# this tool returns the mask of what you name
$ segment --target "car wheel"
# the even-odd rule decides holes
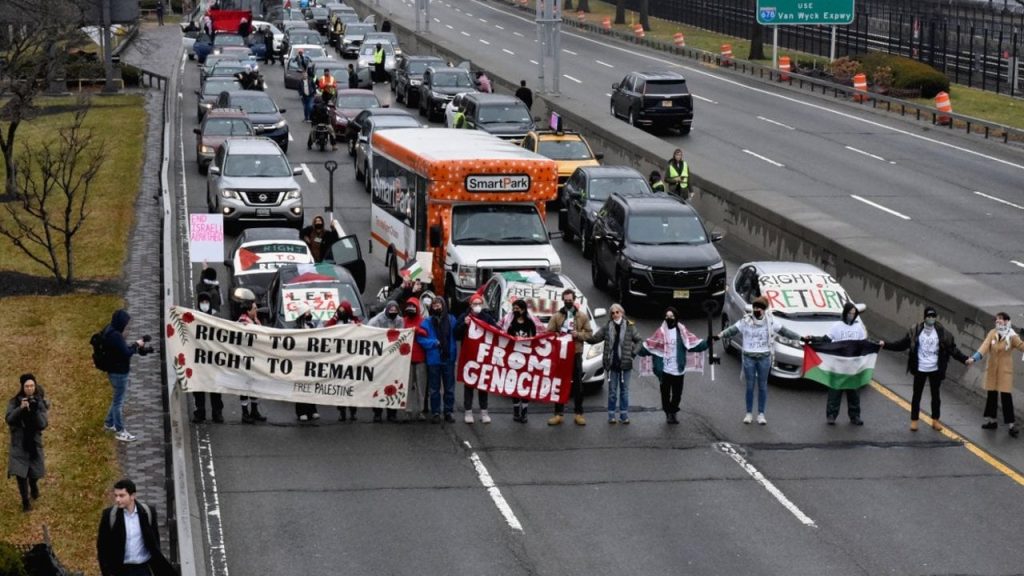
[[[369,173],[369,168],[368,163],[364,163],[363,170],[363,180],[365,189],[367,193],[371,193],[371,179]]]
[[[592,283],[596,289],[603,290],[607,288],[607,278],[604,273],[600,269],[597,260],[595,259],[591,261],[591,271]]]
[[[398,103],[402,103],[407,101],[406,90],[398,91],[396,87],[395,92],[395,98]]]
[[[348,152],[349,156],[355,158],[356,154],[355,140],[354,140],[350,138],[348,140]]]
[[[585,227],[581,227],[580,240],[580,247],[582,255],[587,258],[591,257],[593,253],[593,248],[591,238],[591,231]]]
[[[418,105],[418,113],[420,117],[426,116],[426,110],[424,107],[424,100],[422,97]],[[427,103],[429,106],[429,100],[428,98]]]
[[[359,165],[357,161],[354,161],[355,175],[355,179],[360,182],[364,181],[365,176],[361,172],[359,168]]]
[[[216,207],[212,201],[212,196],[211,198],[209,187],[207,189],[207,197],[208,213],[212,214],[217,213]]]
[[[288,142],[286,139],[285,141],[281,147],[283,152],[286,154],[287,154],[288,150]]]
[[[617,118],[617,113],[616,115],[615,107],[613,102],[611,102],[610,105],[610,113],[613,118]]]
[[[631,109],[628,115],[628,123],[632,126],[636,126],[636,122],[634,113]]]
[[[388,269],[389,287],[394,287],[398,286],[401,280],[397,260],[397,256],[393,250],[389,249],[387,257],[389,264]]]
[[[562,239],[566,242],[572,243],[574,236],[568,225],[568,217],[566,211],[559,211],[558,222],[559,229],[562,233]]]
[[[208,174],[208,164],[203,163],[200,159],[197,158],[198,168],[200,174],[204,175]]]
[[[691,125],[681,125],[679,129],[679,133],[682,135],[687,135],[690,133],[691,129]]]

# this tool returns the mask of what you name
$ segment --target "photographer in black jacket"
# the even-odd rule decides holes
[[[136,441],[136,436],[126,431],[123,421],[123,406],[128,387],[131,357],[136,354],[143,355],[153,352],[153,348],[145,346],[150,336],[144,336],[130,345],[125,341],[124,332],[132,318],[124,308],[113,313],[111,323],[103,329],[105,368],[113,390],[112,402],[104,422],[105,430],[114,432],[117,439],[124,442]]]

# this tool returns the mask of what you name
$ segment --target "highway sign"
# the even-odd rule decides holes
[[[756,15],[758,22],[763,25],[844,25],[852,23],[854,19],[854,0],[757,0]]]

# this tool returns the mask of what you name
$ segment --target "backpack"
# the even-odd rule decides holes
[[[108,361],[105,340],[106,327],[100,331],[93,334],[89,341],[92,348],[92,358],[94,366],[98,369],[105,372],[108,370]]]

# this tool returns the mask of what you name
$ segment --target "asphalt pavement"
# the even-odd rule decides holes
[[[369,410],[361,410],[359,422],[337,423],[332,408],[322,408],[319,425],[299,425],[289,404],[264,402],[269,423],[243,427],[237,400],[226,398],[226,424],[193,426],[210,574],[609,574],[626,572],[644,574],[1004,574],[1024,571],[1024,554],[1016,534],[1024,509],[1021,491],[1022,448],[1002,430],[981,434],[979,409],[968,400],[945,398],[944,420],[975,443],[1012,466],[1003,472],[965,446],[953,432],[909,431],[907,410],[874,388],[863,392],[864,427],[824,425],[825,392],[815,387],[779,383],[770,386],[767,426],[743,425],[743,394],[737,359],[727,355],[715,374],[687,376],[680,426],[666,426],[655,380],[635,375],[631,389],[631,426],[606,424],[604,391],[587,398],[588,426],[546,426],[550,408],[533,405],[529,424],[513,424],[508,400],[492,397],[493,424],[451,424],[371,424]],[[271,95],[286,109],[294,140],[288,158],[308,171],[301,177],[307,222],[327,206],[327,158],[340,162],[335,178],[336,215],[347,232],[369,238],[369,200],[342,148],[336,154],[306,150],[297,93],[283,89],[280,66],[263,67]],[[205,178],[197,174],[192,133],[196,64],[185,63],[175,163],[182,172],[189,211],[205,212]],[[612,298],[589,285],[589,264],[574,246],[555,240],[566,273],[581,286],[594,307],[608,307]],[[877,380],[901,393],[907,392],[902,355],[882,354]],[[656,328],[658,309],[629,310],[644,337]],[[366,301],[385,280],[385,268],[369,259]],[[691,314],[685,322],[702,335],[706,321]],[[695,91],[705,97],[726,98],[696,82]],[[726,255],[731,271],[741,260],[735,255]]]

